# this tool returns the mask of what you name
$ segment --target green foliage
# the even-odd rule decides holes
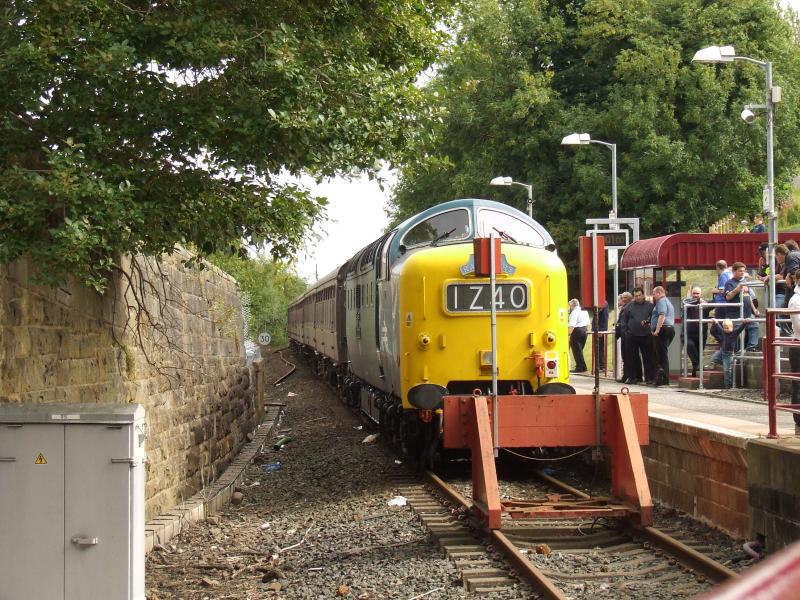
[[[237,280],[243,293],[243,300],[250,309],[250,317],[248,325],[248,338],[253,341],[257,340],[259,332],[266,330],[273,336],[272,345],[278,347],[285,345],[288,341],[286,329],[287,325],[287,311],[289,303],[305,291],[307,284],[283,263],[261,257],[252,259],[243,258],[237,255],[215,253],[209,257],[209,261],[228,273]]]
[[[619,215],[641,217],[643,236],[700,229],[728,212],[751,213],[759,209],[766,177],[765,118],[749,126],[738,117],[744,104],[764,102],[764,70],[746,62],[715,66],[691,64],[694,51],[712,44],[733,44],[739,54],[774,62],[774,84],[783,87],[783,102],[776,107],[775,156],[778,196],[785,195],[800,158],[800,53],[792,27],[767,0],[702,1],[698,0],[555,0],[476,0],[461,17],[457,41],[426,90],[440,102],[439,116],[428,121],[434,141],[420,150],[419,159],[404,169],[394,202],[397,220],[437,202],[455,197],[493,197],[524,210],[525,194],[519,187],[491,188],[487,184],[494,175],[508,175],[534,186],[534,216],[551,229],[563,255],[572,261],[585,218],[606,216],[611,207],[610,151],[600,146],[562,147],[559,140],[570,132],[589,132],[594,139],[617,143]]]
[[[275,258],[293,254],[324,209],[324,201],[278,177],[281,171],[324,176],[373,168],[379,158],[398,162],[424,132],[416,127],[416,115],[425,114],[425,98],[414,84],[418,73],[432,63],[445,36],[440,26],[457,0],[331,0],[302,2],[295,0],[125,0],[6,0],[0,14],[0,263],[28,253],[42,269],[41,278],[55,284],[70,273],[101,291],[121,252],[157,255],[182,242],[207,254],[239,242],[268,243]]]

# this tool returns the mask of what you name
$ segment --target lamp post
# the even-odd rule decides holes
[[[772,87],[772,63],[743,56],[737,56],[732,46],[711,46],[697,51],[691,61],[703,64],[713,64],[728,63],[736,61],[748,62],[757,65],[765,70],[766,82],[765,105],[747,105],[741,114],[742,119],[751,124],[756,119],[752,109],[762,109],[766,111],[767,121],[767,188],[768,238],[769,286],[769,306],[775,308],[775,248],[777,244],[777,215],[775,211],[774,188],[773,139],[774,104],[780,101],[780,87]]]
[[[514,181],[510,176],[499,176],[494,178],[490,181],[490,185],[497,186],[508,186],[517,185],[526,188],[528,196],[527,205],[527,213],[530,218],[532,218],[532,207],[533,203],[532,190],[532,185]]]
[[[617,210],[617,169],[616,144],[598,140],[592,140],[589,133],[573,133],[564,137],[561,142],[561,145],[588,145],[593,143],[605,146],[611,150],[612,164],[612,209],[609,214],[610,219],[615,219],[618,217]],[[615,319],[618,318],[619,269],[617,257],[617,249],[607,251],[614,253],[614,260],[613,279],[614,291],[613,298]],[[617,376],[617,359],[616,344],[614,344],[614,358],[613,365],[615,379]],[[618,225],[614,224],[610,227],[616,229]],[[599,363],[597,369],[599,373]]]
[[[561,145],[578,145],[599,144],[604,146],[610,148],[612,156],[612,208],[610,218],[617,218],[617,171],[616,148],[616,144],[598,140],[591,139],[590,134],[586,133],[573,133],[564,137],[561,142]]]

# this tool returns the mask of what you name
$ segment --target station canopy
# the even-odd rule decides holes
[[[700,233],[676,233],[668,235],[636,241],[625,250],[620,263],[620,268],[626,271],[645,268],[653,268],[687,270],[713,269],[717,260],[724,260],[730,265],[734,262],[740,261],[749,266],[757,265],[759,245],[768,241],[766,233],[732,233],[722,234]],[[800,230],[778,234],[779,243],[789,239],[800,240]]]

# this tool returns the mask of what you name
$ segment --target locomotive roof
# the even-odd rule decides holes
[[[470,198],[471,199],[456,199],[433,206],[407,219],[396,228],[397,234],[392,239],[390,251],[390,260],[394,259],[401,254],[400,247],[405,233],[418,224],[438,214],[460,208],[464,208],[470,211],[473,223],[477,222],[476,213],[481,208],[485,208],[508,214],[527,224],[537,232],[543,241],[538,247],[550,249],[555,249],[554,240],[544,226],[521,211],[509,205],[491,200]],[[474,228],[469,239],[476,237]]]
[[[432,206],[412,216],[390,231],[358,251],[344,263],[309,286],[308,290],[298,298],[295,302],[312,293],[320,287],[334,279],[343,279],[349,271],[357,271],[367,263],[371,262],[387,238],[391,238],[389,250],[389,259],[392,263],[405,253],[400,250],[405,234],[415,226],[437,215],[458,209],[465,209],[469,211],[471,229],[468,238],[457,240],[462,243],[477,236],[474,225],[477,221],[477,213],[479,209],[484,208],[507,214],[531,227],[541,237],[541,243],[534,246],[552,250],[556,248],[553,239],[547,230],[538,222],[512,206],[491,200],[470,198],[452,200]]]

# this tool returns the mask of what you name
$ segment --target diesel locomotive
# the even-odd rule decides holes
[[[473,239],[499,237],[501,258],[495,286],[497,393],[504,395],[558,394],[575,393],[569,382],[566,269],[555,251],[553,239],[542,225],[508,205],[481,199],[461,199],[440,204],[415,215],[356,253],[351,259],[315,283],[289,306],[288,330],[291,346],[310,361],[316,372],[338,388],[345,399],[379,424],[382,430],[407,451],[430,463],[439,445],[442,431],[442,397],[451,394],[490,394],[492,385],[491,290],[489,277],[476,275]]]

